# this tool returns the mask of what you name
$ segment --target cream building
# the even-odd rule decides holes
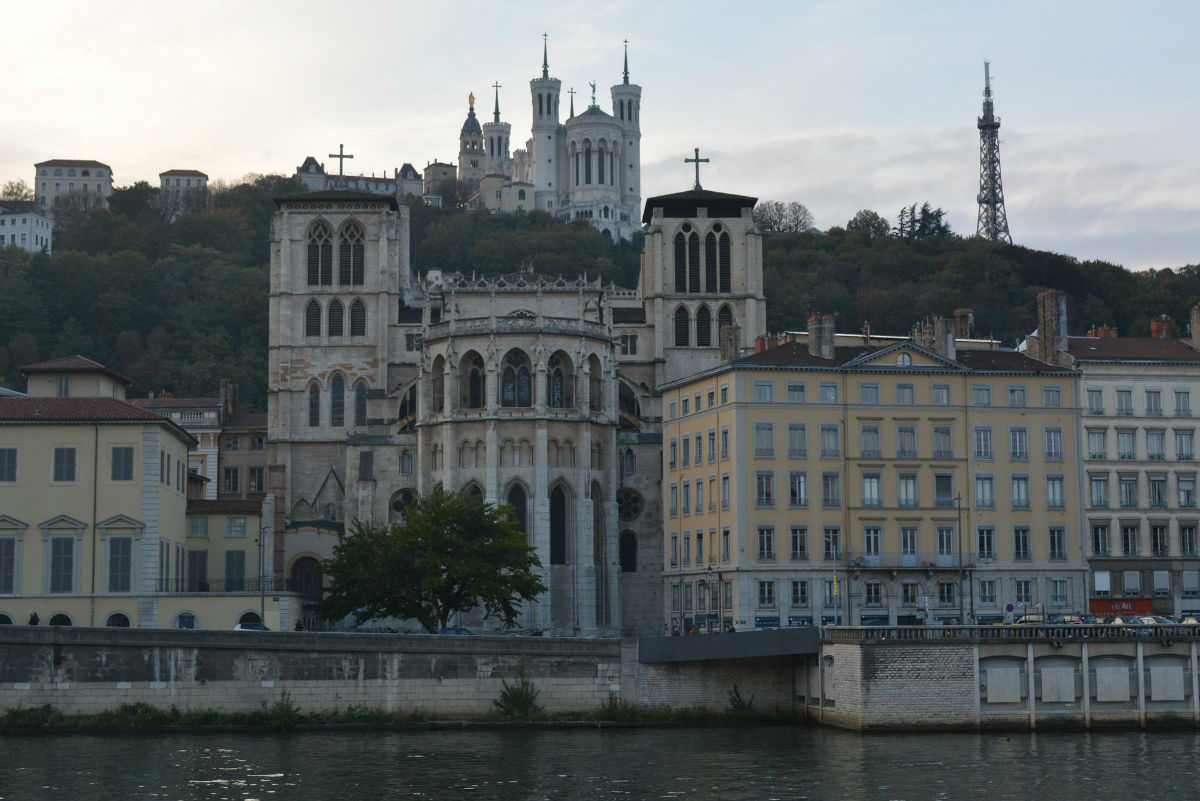
[[[29,252],[52,252],[53,225],[50,219],[42,214],[29,208],[29,203],[14,204],[6,203],[0,206],[0,248],[14,246]]]
[[[159,174],[160,185],[159,190],[159,203],[161,212],[168,221],[172,221],[185,214],[203,211],[207,208],[207,186],[208,176],[201,171],[190,169],[171,169]]]
[[[39,212],[52,219],[57,206],[62,203],[78,204],[80,208],[106,208],[113,188],[113,170],[106,164],[92,160],[66,159],[53,159],[35,164],[35,203]]]
[[[1085,611],[1084,560],[1077,495],[1077,411],[1073,371],[1049,366],[986,341],[956,338],[953,324],[939,320],[909,338],[835,335],[832,317],[813,317],[808,332],[787,336],[784,344],[664,384],[664,615],[675,632],[840,624],[867,625],[1002,621],[1006,615]]]
[[[698,190],[650,199],[643,218],[648,228],[638,288],[624,289],[584,277],[568,279],[525,273],[485,279],[461,274],[411,274],[408,211],[390,198],[350,192],[312,193],[281,199],[273,224],[268,444],[276,450],[287,532],[285,553],[276,567],[294,580],[313,574],[353,518],[377,522],[394,519],[414,497],[438,484],[453,490],[469,489],[491,503],[508,503],[541,559],[548,594],[523,610],[521,625],[555,634],[612,634],[661,631],[661,556],[659,476],[662,413],[656,385],[719,364],[721,349],[750,348],[765,319],[760,238],[750,217],[755,198]],[[469,618],[464,623],[485,628],[493,624]]]
[[[1200,615],[1200,514],[1197,509],[1196,404],[1200,404],[1200,306],[1192,309],[1190,338],[1176,338],[1173,322],[1164,316],[1151,321],[1151,337],[1124,337],[1107,325],[1080,336],[1068,336],[1065,295],[1052,290],[1038,297],[1039,330],[1025,340],[1028,353],[1050,364],[1062,364],[1079,371],[1082,406],[1082,488],[1090,569],[1089,608],[1096,615],[1139,614]]]
[[[224,554],[237,548],[232,543],[260,542],[268,554],[273,548],[270,525],[264,531],[259,519],[272,520],[273,498],[267,501],[267,515],[261,515],[262,502],[237,510],[242,523],[231,526],[225,509],[190,510],[192,517],[210,519],[208,530],[226,533],[214,549],[221,568],[241,568],[237,576],[255,577],[255,584],[229,582],[229,573],[214,572],[221,585],[189,587],[187,577],[211,546],[188,537],[194,532],[186,496],[188,450],[196,441],[173,421],[123,400],[127,380],[80,356],[22,368],[29,379],[28,397],[0,397],[0,623],[38,622],[49,625],[232,628],[236,623],[266,618],[268,627],[289,626],[301,614],[300,597],[280,587],[267,598],[258,592],[259,561],[254,547],[243,562]],[[267,570],[268,587],[275,587],[273,571]]]

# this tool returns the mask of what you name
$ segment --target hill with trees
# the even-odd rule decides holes
[[[303,191],[294,178],[251,175],[235,185],[212,185],[207,210],[167,222],[156,212],[152,188],[142,183],[113,191],[110,210],[66,211],[56,228],[53,255],[29,254],[14,247],[0,249],[0,384],[23,390],[20,365],[78,352],[101,361],[134,379],[133,396],[165,390],[180,395],[212,395],[223,376],[239,383],[247,406],[264,409],[266,395],[268,256],[273,197]],[[859,331],[865,322],[877,333],[906,333],[917,316],[973,308],[978,334],[1010,342],[1035,327],[1034,297],[1049,286],[1067,292],[1072,332],[1108,322],[1125,335],[1147,335],[1151,317],[1166,313],[1183,332],[1191,305],[1200,300],[1200,265],[1135,273],[1115,265],[953,235],[939,210],[916,204],[902,211],[894,228],[879,213],[863,209],[844,226],[819,232],[806,227],[802,205],[763,201],[779,220],[765,220],[764,277],[770,331],[804,328],[810,311],[836,314],[840,331]],[[641,240],[614,244],[584,222],[562,223],[541,212],[501,216],[414,204],[412,208],[412,268],[494,275],[526,268],[547,275],[588,273],[630,288],[637,283]]]

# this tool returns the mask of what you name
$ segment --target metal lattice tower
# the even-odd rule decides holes
[[[1012,243],[1007,220],[1002,187],[998,132],[1001,124],[999,118],[994,116],[990,80],[990,62],[985,61],[985,84],[982,116],[978,118],[977,126],[980,132],[980,181],[978,199],[977,235],[990,240]]]

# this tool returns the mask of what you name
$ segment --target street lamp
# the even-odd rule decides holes
[[[270,531],[270,526],[263,524],[260,528],[260,535],[257,541],[258,552],[259,574],[260,614],[260,623],[265,627],[265,580],[266,576],[265,565],[265,544],[266,536]]]

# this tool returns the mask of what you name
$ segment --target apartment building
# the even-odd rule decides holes
[[[0,248],[14,246],[26,251],[34,253],[44,251],[48,254],[52,251],[52,224],[49,218],[29,208],[35,204],[20,202],[5,202],[0,208]]]
[[[832,318],[813,316],[808,331],[785,337],[784,343],[660,387],[664,406],[664,616],[674,633],[837,624],[870,625],[1001,621],[1026,612],[1084,612],[1084,559],[1078,498],[1078,415],[1072,370],[1044,364],[991,342],[956,337],[952,322],[937,320],[911,338],[835,335]]]
[[[94,208],[106,208],[113,189],[113,175],[111,167],[101,162],[84,159],[52,159],[35,164],[35,205],[40,214],[53,219],[57,207],[62,204],[71,204],[83,209]]]

